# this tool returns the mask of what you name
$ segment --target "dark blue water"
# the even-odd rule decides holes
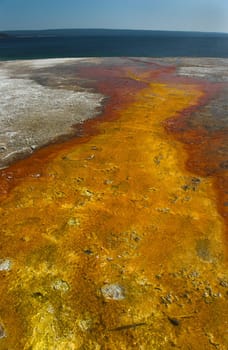
[[[18,31],[4,32],[8,35],[0,35],[0,60],[28,59],[39,58],[80,57],[101,57],[124,56],[130,56],[137,57],[141,56],[148,57],[174,57],[178,56],[197,57],[217,57],[228,58],[228,34],[210,33],[184,32],[151,31],[125,30],[86,30],[75,29],[71,30],[56,30],[34,31]]]

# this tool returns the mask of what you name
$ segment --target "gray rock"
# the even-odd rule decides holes
[[[0,339],[7,337],[6,336],[6,334],[3,326],[0,322]]]
[[[10,271],[12,266],[12,262],[8,259],[0,259],[0,271]]]
[[[104,298],[110,300],[121,300],[125,299],[125,292],[124,288],[121,285],[117,284],[109,284],[105,285],[101,288],[101,292]]]

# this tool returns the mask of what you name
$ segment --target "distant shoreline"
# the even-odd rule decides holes
[[[124,33],[133,34],[137,33],[146,34],[144,33],[153,34],[163,34],[167,35],[167,33],[173,34],[186,35],[204,35],[208,36],[213,35],[223,35],[228,36],[228,33],[224,32],[204,31],[198,31],[170,30],[148,29],[124,29],[102,28],[50,28],[48,29],[8,29],[4,30],[4,29],[0,30],[0,34],[5,34],[18,33],[28,32],[39,33],[62,32],[86,34],[87,33],[89,34],[94,33],[95,35],[107,33],[109,36],[112,32],[113,34],[120,33]]]

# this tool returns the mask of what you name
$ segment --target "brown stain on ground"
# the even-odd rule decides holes
[[[165,123],[166,130],[185,146],[184,148],[188,155],[186,167],[192,173],[205,178],[210,177],[214,184],[215,190],[217,193],[217,203],[219,211],[225,222],[227,228],[228,220],[228,136],[228,130],[227,125],[221,125],[220,117],[214,111],[214,116],[211,117],[209,111],[203,107],[210,101],[216,100],[224,87],[224,84],[211,84],[205,83],[201,85],[201,90],[204,91],[204,95],[196,111],[194,107],[189,114],[189,110],[185,111],[178,116],[177,117],[168,119]],[[204,121],[208,117],[208,113],[211,118],[210,124]],[[223,111],[224,118],[227,110],[223,110]],[[213,107],[217,107],[215,103]]]
[[[162,74],[167,78],[167,70],[150,67],[143,70],[124,67],[111,72],[111,68],[104,70],[100,67],[81,71],[80,75],[98,79],[95,87],[110,98],[105,107],[103,115],[95,121],[86,122],[82,131],[82,137],[62,144],[49,146],[3,171],[1,184],[3,191],[0,213],[1,219],[1,257],[12,259],[11,271],[1,271],[1,321],[7,336],[0,340],[0,349],[124,349],[226,349],[228,341],[226,326],[227,318],[227,251],[225,247],[224,222],[218,212],[216,204],[217,197],[212,178],[203,173],[196,176],[185,167],[188,156],[181,143],[165,133],[164,124],[168,118],[178,116],[197,107],[206,96],[201,84],[184,82],[173,77],[162,81]],[[122,294],[120,300],[102,294],[103,287],[119,286]]]

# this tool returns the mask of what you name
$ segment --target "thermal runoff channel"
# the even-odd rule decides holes
[[[0,179],[1,197],[0,218],[1,222],[0,269],[1,283],[0,348],[44,350],[42,349],[170,349],[174,347],[185,349],[226,349],[228,342],[228,336],[226,328],[228,279],[227,272],[227,129],[225,114],[227,107],[227,61],[215,59],[154,59],[102,58],[92,59],[53,61],[1,63],[1,72],[7,85],[11,79],[23,88],[25,105],[20,104],[13,117],[11,108],[1,107],[4,112],[1,122],[8,134],[1,146],[1,175]],[[36,102],[39,94],[50,97],[50,105],[45,98]],[[19,98],[16,88],[13,93]]]

